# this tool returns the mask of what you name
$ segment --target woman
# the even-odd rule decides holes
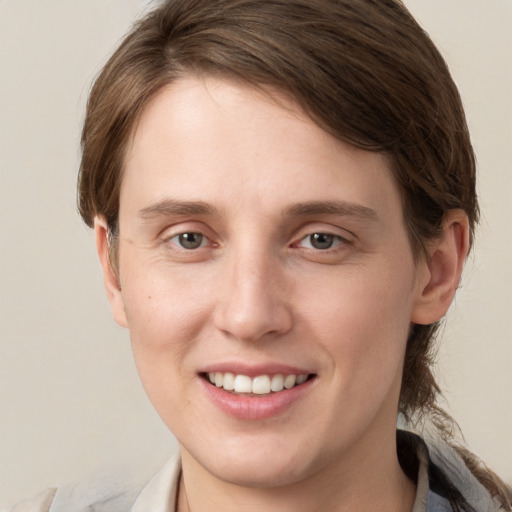
[[[79,209],[86,223],[94,228],[108,296],[116,322],[129,328],[139,374],[152,403],[179,442],[181,454],[144,488],[127,494],[90,495],[80,506],[109,510],[318,510],[510,510],[511,491],[467,451],[450,446],[449,417],[435,405],[438,388],[430,370],[432,346],[438,324],[453,299],[478,218],[474,157],[458,92],[438,51],[401,4],[395,1],[275,0],[182,0],[167,2],[138,23],[106,65],[91,93],[82,138],[83,151],[79,183]],[[61,488],[40,498],[40,510],[76,509],[77,496]],[[436,431],[425,438],[395,428],[399,412],[409,429],[431,421]]]

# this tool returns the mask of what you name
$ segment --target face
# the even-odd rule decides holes
[[[384,156],[355,149],[331,137],[312,122],[291,101],[276,94],[277,102],[247,87],[220,80],[188,78],[162,89],[143,113],[126,156],[120,199],[119,286],[109,294],[117,321],[129,328],[137,367],[150,400],[181,445],[184,456],[215,477],[243,484],[273,486],[296,482],[329,467],[368,460],[394,437],[404,352],[410,326],[419,309],[420,273],[414,262],[402,216],[401,199]]]

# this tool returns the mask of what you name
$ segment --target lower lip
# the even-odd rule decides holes
[[[205,379],[201,378],[202,384],[207,395],[212,402],[222,411],[230,416],[240,419],[247,420],[258,420],[267,419],[278,415],[282,413],[305,395],[310,389],[316,379],[310,379],[304,383],[298,386],[278,392],[259,396],[250,396],[238,395],[217,387],[211,384]]]

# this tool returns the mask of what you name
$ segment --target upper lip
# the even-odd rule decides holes
[[[252,378],[263,375],[275,375],[279,374],[286,375],[301,375],[314,373],[310,369],[273,362],[258,364],[250,364],[239,362],[227,362],[213,363],[201,369],[200,373],[210,373],[214,372],[227,373],[232,373],[236,375],[245,375]]]

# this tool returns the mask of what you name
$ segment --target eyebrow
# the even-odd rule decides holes
[[[345,201],[314,201],[312,202],[297,203],[288,208],[286,212],[289,216],[303,216],[326,215],[349,216],[359,218],[365,220],[370,220],[374,221],[378,219],[377,211],[365,206]]]
[[[201,201],[179,201],[171,199],[165,199],[143,208],[139,212],[139,216],[145,220],[152,220],[159,217],[174,215],[198,215],[205,216],[219,214],[216,208],[209,204]]]
[[[293,217],[303,217],[319,215],[326,215],[349,216],[359,218],[365,220],[377,220],[378,216],[376,211],[368,207],[350,202],[342,201],[317,201],[305,202],[294,204],[285,210],[285,215]],[[139,216],[144,220],[151,220],[161,217],[175,215],[191,215],[210,216],[214,215],[219,216],[218,210],[212,205],[208,203],[200,201],[180,201],[172,199],[165,199],[143,208],[139,212]]]

